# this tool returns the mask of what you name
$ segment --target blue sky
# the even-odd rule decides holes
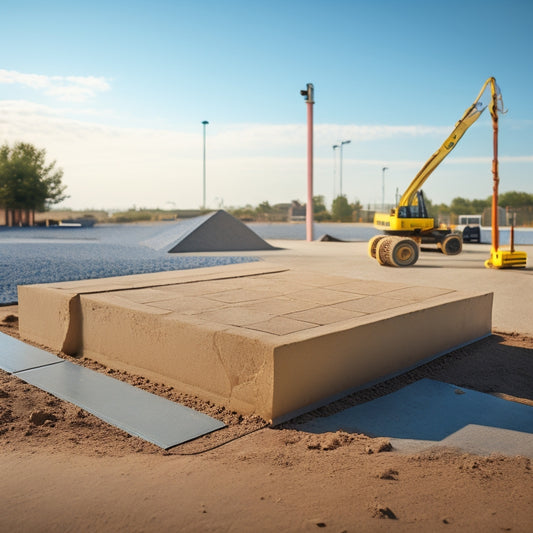
[[[306,106],[299,92],[309,81],[315,85],[315,130],[314,193],[324,195],[329,203],[339,191],[339,162],[331,146],[350,138],[343,152],[343,191],[351,202],[382,203],[382,168],[386,166],[385,202],[394,203],[396,188],[401,193],[428,157],[439,147],[488,77],[496,76],[508,113],[500,119],[500,191],[517,190],[533,193],[533,72],[530,65],[533,54],[533,3],[529,0],[486,1],[361,0],[282,0],[112,1],[103,2],[3,0],[0,5],[2,61],[0,65],[0,143],[24,140],[45,149],[62,169],[70,197],[62,205],[71,208],[198,207],[202,204],[202,121],[207,119],[207,206],[212,207],[281,202],[306,199]],[[485,198],[491,195],[492,129],[487,111],[423,187],[433,203],[450,202],[454,197]]]

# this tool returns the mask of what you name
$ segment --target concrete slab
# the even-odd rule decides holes
[[[342,431],[363,433],[375,437],[389,437],[394,448],[402,452],[418,452],[437,445],[454,447],[468,452],[481,454],[500,453],[510,455],[521,455],[533,458],[533,407],[501,399],[490,395],[429,379],[422,379],[395,392],[377,399],[345,410],[329,417],[317,418],[298,427],[303,430],[317,433]]]
[[[166,449],[199,437],[224,427],[224,423],[186,407],[149,393],[123,382],[63,360],[61,363],[18,372],[17,377],[54,395],[59,398],[72,403],[130,434],[144,439]]]
[[[85,355],[103,363],[143,374],[246,414],[255,413],[276,423],[370,383],[403,371],[491,333],[492,294],[424,286],[400,282],[368,281],[295,267],[290,268],[262,262],[169,273],[84,282],[19,287],[20,336],[54,348]]]
[[[236,264],[228,270],[223,266],[187,270],[159,272],[150,274],[113,277],[97,279],[34,285],[18,286],[19,309],[24,307],[26,312],[31,308],[31,335],[23,337],[45,346],[54,347],[67,353],[75,353],[78,349],[80,333],[78,329],[80,320],[78,315],[80,294],[116,293],[123,290],[125,297],[131,300],[131,290],[162,288],[171,291],[173,285],[179,284],[184,287],[199,281],[214,280],[218,283],[230,282],[234,278],[251,275],[255,272],[278,272],[286,269],[277,265],[268,267],[262,263],[247,263],[245,264]],[[21,299],[25,299],[27,306],[20,305]],[[23,320],[21,324],[22,329],[29,320]],[[159,310],[160,314],[167,314],[167,311]],[[153,313],[159,312],[154,308]]]
[[[22,342],[6,334],[0,333],[0,369],[10,373],[14,373],[33,368],[58,363],[64,361],[61,358],[28,344]]]
[[[295,270],[303,269],[328,275],[334,273],[351,279],[356,283],[378,288],[382,282],[393,283],[403,286],[418,286],[448,288],[457,291],[468,291],[475,290],[483,293],[490,292],[494,294],[492,323],[494,332],[517,332],[533,336],[533,298],[523,296],[533,294],[533,265],[529,264],[528,268],[503,270],[485,268],[484,263],[490,255],[490,244],[464,244],[462,253],[456,256],[448,256],[438,253],[422,253],[416,265],[411,268],[388,268],[381,266],[367,255],[368,242],[314,242],[277,240],[269,242],[282,249],[275,252],[263,252],[254,255]],[[533,245],[521,245],[520,249],[527,252],[529,258],[533,257]],[[361,231],[361,224],[353,224],[354,232]],[[342,224],[343,228],[347,228],[351,225]]]
[[[323,306],[316,308],[308,309],[301,311],[285,314],[286,317],[311,323],[319,325],[334,324],[332,323],[340,322],[351,319],[358,316],[363,316],[363,313],[359,313],[336,308],[334,307]]]

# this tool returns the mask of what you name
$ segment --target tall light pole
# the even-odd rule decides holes
[[[385,171],[388,170],[388,167],[383,167],[382,170],[382,211],[385,212]]]
[[[207,120],[202,121],[203,129],[203,199],[202,208],[205,209],[206,207],[206,127],[209,123]]]
[[[333,145],[332,147],[334,155],[334,159],[333,178],[333,200],[335,200],[336,188],[336,149],[339,148],[339,145]]]
[[[314,89],[313,84],[307,82],[306,90],[301,90],[300,93],[305,99],[307,106],[307,183],[307,194],[306,217],[306,241],[313,241],[313,115],[314,95]]]
[[[339,147],[340,145],[340,195],[341,197],[343,193],[342,190],[342,183],[343,163],[343,145],[351,143],[351,140],[343,140],[345,141],[341,141]]]

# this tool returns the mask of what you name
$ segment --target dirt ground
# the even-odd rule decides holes
[[[499,333],[447,355],[417,369],[272,429],[259,417],[245,417],[147,379],[108,368],[87,359],[66,358],[221,419],[229,426],[212,434],[166,451],[129,434],[0,370],[0,532],[91,531],[327,531],[339,532],[393,531],[497,531],[530,532],[533,521],[533,479],[530,460],[523,457],[479,456],[437,447],[421,454],[407,455],[394,450],[386,439],[346,433],[311,434],[299,429],[299,423],[387,394],[426,376],[533,406],[533,338],[517,334]],[[0,308],[0,331],[18,337],[17,308]]]

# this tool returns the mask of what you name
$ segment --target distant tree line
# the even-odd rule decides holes
[[[234,216],[244,221],[262,221],[266,222],[287,221],[296,210],[302,214],[299,218],[305,218],[305,204],[300,204],[297,200],[293,200],[291,204],[278,204],[272,205],[267,201],[262,202],[257,206],[248,205],[235,208],[229,207],[225,209]],[[362,208],[361,204],[357,201],[353,203],[349,203],[345,195],[339,196],[333,201],[331,210],[327,209],[324,195],[313,196],[313,217],[315,221],[320,222],[332,221],[335,222],[350,222],[359,220],[358,215]]]
[[[345,195],[339,196],[332,201],[331,209],[327,208],[324,195],[313,196],[313,214],[315,222],[372,222],[374,211],[369,208],[365,210],[359,201],[349,202]],[[290,203],[275,204],[271,205],[268,201],[264,201],[255,206],[250,204],[240,207],[224,207],[226,211],[244,222],[288,222],[296,207],[300,215],[292,220],[305,220],[306,206],[295,200]],[[115,213],[102,222],[112,222],[158,221],[185,218],[201,215],[211,211],[202,209],[190,210],[171,210],[153,209],[132,207],[128,210]],[[477,199],[471,200],[459,197],[453,199],[450,205],[442,204],[434,204],[426,197],[425,199],[429,215],[437,220],[447,217],[470,214],[482,214],[484,209],[490,208],[492,201],[491,196],[484,200]],[[499,205],[511,209],[530,210],[533,218],[533,194],[511,191],[499,195]]]
[[[484,199],[475,199],[471,200],[459,197],[453,199],[449,206],[445,204],[438,204],[434,205],[426,199],[430,213],[434,216],[438,213],[473,214],[477,214],[482,213],[484,209],[492,206],[492,195]],[[533,194],[522,192],[511,191],[498,194],[498,203],[500,207],[509,208],[520,208],[533,206]]]
[[[0,208],[3,212],[5,225],[33,225],[36,211],[43,211],[68,197],[64,194],[66,187],[62,184],[63,170],[56,167],[56,162],[46,162],[46,150],[40,149],[28,143],[18,142],[11,147],[7,144],[0,146]]]
[[[313,196],[313,206],[314,220],[318,222],[357,222],[362,220],[363,214],[371,214],[369,221],[374,217],[370,209],[365,210],[359,201],[349,202],[345,195],[337,196],[333,201],[329,211],[326,205],[324,195]],[[429,198],[425,198],[429,216],[438,219],[444,217],[472,214],[482,214],[485,208],[490,208],[492,204],[492,197],[490,196],[485,199],[468,199],[460,197],[454,198],[450,204],[433,204]],[[238,208],[228,208],[227,210],[236,217],[246,221],[278,221],[287,220],[287,204],[279,204],[271,206],[266,200],[255,207],[249,205]],[[512,191],[499,194],[499,206],[511,209],[533,209],[533,194],[523,192]],[[303,210],[306,205],[301,205]]]
[[[56,167],[56,161],[46,162],[46,151],[28,143],[18,142],[11,147],[7,144],[0,146],[0,225],[33,225],[36,212],[42,212],[67,198],[65,192],[66,186],[62,184],[63,170]],[[345,195],[337,196],[333,201],[330,209],[327,208],[324,195],[313,196],[314,221],[348,222],[371,221],[373,212],[364,209],[359,201],[349,202]],[[295,200],[288,204],[271,205],[267,200],[255,207],[248,205],[236,208],[226,208],[227,211],[244,221],[269,221],[276,222],[305,219],[305,205]],[[450,204],[434,204],[426,197],[426,202],[429,215],[437,220],[444,218],[452,219],[457,215],[480,214],[492,204],[492,197],[471,200],[456,196]],[[499,206],[511,209],[522,210],[527,216],[523,218],[524,224],[531,225],[533,221],[533,194],[523,192],[511,191],[499,194]],[[165,213],[172,214],[172,211],[141,209],[134,208],[124,212],[115,214],[112,221],[121,222],[167,219]],[[184,216],[176,211],[175,217]]]

